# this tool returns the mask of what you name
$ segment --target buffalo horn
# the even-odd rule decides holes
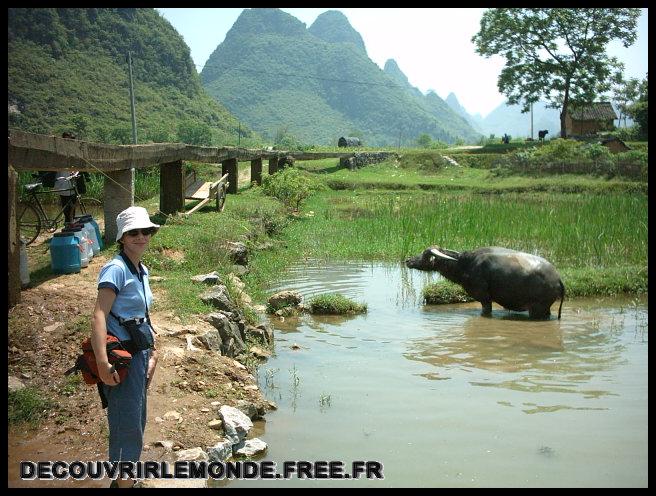
[[[457,261],[457,259],[445,254],[434,248],[431,248],[430,251],[433,255],[446,259]]]

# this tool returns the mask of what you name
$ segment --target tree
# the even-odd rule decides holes
[[[183,143],[200,146],[211,146],[212,142],[211,128],[206,124],[189,120],[179,123],[177,132],[179,140]]]
[[[619,39],[626,48],[636,40],[636,28],[641,9],[633,8],[579,8],[573,9],[553,8],[531,9],[489,9],[482,15],[479,32],[471,38],[478,53],[486,57],[501,55],[507,60],[498,80],[499,91],[507,96],[510,104],[523,104],[522,111],[527,112],[532,104],[544,97],[554,109],[560,107],[561,136],[566,138],[565,117],[569,106],[593,101],[600,94],[609,90],[612,83],[620,79],[623,66],[615,57],[608,57],[605,46],[612,40]]]
[[[629,105],[637,100],[639,95],[639,87],[640,81],[636,78],[631,78],[627,81],[623,77],[614,88],[613,98],[617,105],[620,114],[619,121],[624,120],[624,126],[626,129],[627,108],[628,110]]]
[[[648,75],[646,75],[645,79],[640,83],[638,88],[639,94],[637,102],[627,108],[627,113],[638,125],[639,131],[642,136],[648,137]]]
[[[431,136],[427,133],[423,133],[416,140],[419,147],[424,148],[429,148],[431,144],[432,140]]]

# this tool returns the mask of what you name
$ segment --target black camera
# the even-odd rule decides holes
[[[145,332],[140,329],[140,325],[145,322],[145,319],[141,319],[133,318],[134,319],[122,320],[120,324],[126,328],[135,346],[139,351],[152,348],[154,344],[152,334],[148,327]]]

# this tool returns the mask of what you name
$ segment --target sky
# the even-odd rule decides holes
[[[394,59],[411,84],[423,92],[432,90],[445,100],[450,92],[455,93],[461,105],[471,114],[479,113],[484,117],[504,101],[505,97],[498,92],[497,81],[505,60],[500,56],[485,58],[477,54],[471,39],[480,29],[480,19],[485,9],[467,8],[394,9],[376,8],[280,8],[298,19],[309,27],[320,14],[328,10],[342,11],[356,31],[362,36],[369,58],[382,69],[389,58]],[[244,9],[240,8],[157,8],[159,12],[172,24],[190,48],[192,58],[199,73],[208,59]],[[638,38],[634,44],[625,49],[618,41],[609,44],[607,51],[625,64],[625,77],[644,78],[648,68],[648,9],[644,8],[638,23]]]

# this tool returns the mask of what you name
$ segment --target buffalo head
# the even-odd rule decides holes
[[[440,272],[458,260],[460,253],[455,251],[449,250],[434,246],[433,246],[423,251],[420,255],[406,259],[406,266],[410,268],[427,271],[438,271]]]

